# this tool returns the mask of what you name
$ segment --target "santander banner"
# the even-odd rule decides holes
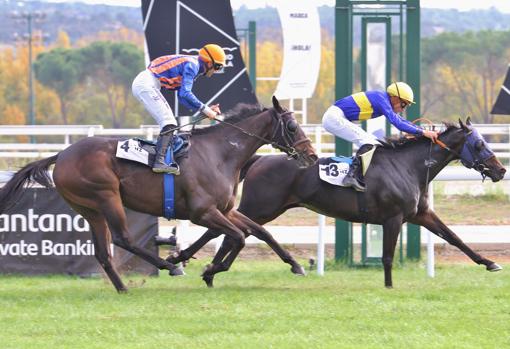
[[[318,10],[311,0],[293,0],[291,1],[279,1],[275,3],[279,14],[282,26],[284,46],[284,52],[282,69],[279,82],[275,94],[278,98],[285,99],[310,98],[314,92],[320,68],[321,54],[320,25]]]
[[[100,273],[102,269],[96,260],[94,253],[94,246],[89,224],[83,217],[72,210],[54,189],[31,188],[26,190],[16,205],[0,216],[0,273],[46,274],[51,273],[61,273],[85,276]],[[157,247],[152,243],[153,237],[157,235],[158,225],[156,217],[132,211],[127,211],[131,241],[138,246],[142,246],[157,253]],[[114,263],[119,271],[131,271],[149,274],[157,274],[157,269],[129,253],[112,245],[110,249]]]

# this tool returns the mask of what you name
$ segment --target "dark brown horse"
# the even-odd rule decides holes
[[[47,171],[50,165],[55,164],[53,179],[57,190],[73,209],[82,215],[91,225],[96,257],[117,290],[125,291],[126,287],[111,262],[109,247],[110,241],[147,261],[160,269],[172,270],[174,266],[157,255],[132,244],[123,206],[156,216],[163,216],[162,175],[153,173],[150,168],[140,164],[116,158],[117,139],[90,137],[77,142],[55,156],[29,164],[16,173],[0,192],[0,213],[17,198],[26,183],[34,181],[48,187],[52,184]],[[216,273],[227,269],[243,247],[245,234],[261,232],[266,233],[260,226],[233,208],[241,168],[260,146],[267,143],[284,150],[304,166],[312,165],[317,158],[311,145],[291,113],[281,107],[277,99],[273,97],[273,108],[248,114],[248,110],[227,119],[225,123],[193,131],[192,144],[187,157],[180,162],[181,174],[175,178],[175,213],[177,219],[188,219],[196,224],[222,231],[230,237],[232,252],[221,265],[210,265],[203,275],[212,276]]]
[[[365,194],[359,194],[351,188],[338,187],[320,180],[318,174],[318,164],[302,170],[281,156],[265,156],[252,158],[243,169],[245,176],[241,201],[238,210],[259,224],[264,224],[273,220],[289,209],[295,207],[305,207],[325,215],[353,222],[366,222],[383,226],[383,261],[385,276],[385,287],[392,287],[392,278],[391,271],[395,248],[401,226],[405,222],[421,225],[460,249],[476,263],[485,265],[488,271],[498,271],[502,267],[471,250],[455,233],[448,228],[428,206],[427,188],[430,181],[452,160],[460,159],[465,166],[476,170],[496,182],[502,179],[506,171],[477,130],[472,127],[468,118],[465,126],[460,120],[460,127],[451,125],[440,135],[440,145],[435,145],[425,138],[395,140],[377,148],[366,176],[367,190]],[[167,259],[175,263],[188,259],[209,240],[222,234],[220,230],[209,230],[196,242],[176,256]],[[231,241],[227,236],[212,263],[220,263],[231,247]],[[365,195],[364,201],[366,206],[364,214],[360,210],[360,195]],[[204,280],[212,285],[213,279]]]

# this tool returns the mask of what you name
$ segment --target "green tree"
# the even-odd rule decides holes
[[[108,108],[111,116],[111,122],[113,127],[122,127],[126,125],[126,120],[130,104],[135,103],[131,95],[131,85],[134,78],[144,67],[144,59],[142,51],[138,49],[135,45],[127,43],[95,42],[88,46],[81,49],[80,53],[84,62],[84,68],[93,88],[97,88],[106,96]]]
[[[494,118],[490,111],[499,91],[509,60],[510,31],[479,31],[460,34],[454,33],[446,33],[427,39],[423,39],[423,75],[422,94],[425,98],[423,100],[423,115],[432,114],[446,116],[454,119],[461,115],[471,115],[476,122],[492,123]]]
[[[83,75],[81,60],[80,56],[74,50],[58,48],[47,52],[40,54],[34,64],[36,78],[44,85],[54,90],[57,94],[59,99],[61,116],[63,124],[69,124],[68,108],[73,99],[77,87],[80,82]]]

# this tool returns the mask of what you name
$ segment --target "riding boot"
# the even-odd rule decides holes
[[[156,147],[156,153],[154,162],[152,170],[157,173],[167,173],[176,175],[180,174],[179,166],[174,160],[172,145],[173,138],[173,134],[175,130],[175,125],[166,125],[161,131],[158,137]],[[165,159],[167,150],[170,146],[170,159],[169,164],[166,164]]]
[[[373,148],[373,144],[363,144],[358,150],[349,169],[348,173],[347,173],[342,182],[342,185],[348,187],[353,187],[357,191],[363,192],[366,190],[366,186],[363,180],[363,176],[362,163],[361,155],[365,153]]]

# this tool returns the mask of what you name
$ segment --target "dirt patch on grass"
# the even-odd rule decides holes
[[[483,256],[500,264],[510,264],[510,244],[478,243],[468,244],[473,250]],[[466,255],[455,247],[445,244],[441,244],[435,246],[435,259],[437,263],[474,263]],[[271,260],[280,261],[279,257],[266,245],[247,245],[241,252],[238,258],[242,260]],[[287,244],[282,246],[295,258],[300,261],[304,260],[307,262],[311,259],[317,260],[317,246],[309,244]],[[209,262],[214,257],[214,246],[211,244],[206,246],[196,254],[196,258],[200,260],[205,260]],[[334,259],[335,254],[334,245],[328,244],[325,249],[326,259]],[[360,248],[355,245],[354,260],[359,261],[359,253],[355,252]],[[426,251],[424,247],[422,251],[422,259],[426,260]],[[161,249],[161,254],[166,256],[164,249]]]

